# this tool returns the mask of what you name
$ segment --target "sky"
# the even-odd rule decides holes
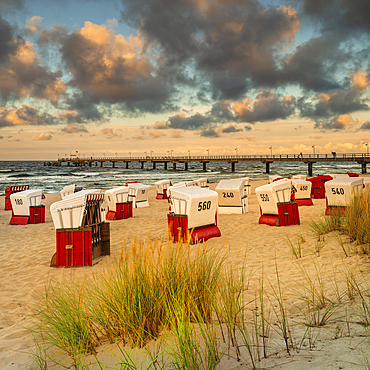
[[[77,153],[87,156],[133,156],[154,155],[193,155],[270,154],[272,149],[274,154],[347,152],[366,153],[370,139],[370,1],[366,0],[62,0],[0,0],[0,160],[49,160]]]

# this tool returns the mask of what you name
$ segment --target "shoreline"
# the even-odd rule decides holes
[[[118,257],[125,243],[145,241],[155,241],[168,238],[167,223],[168,201],[155,199],[155,190],[152,186],[149,191],[149,207],[135,209],[133,218],[111,222],[111,256],[102,258],[94,267],[72,268],[49,268],[50,260],[55,250],[55,231],[49,210],[50,204],[61,199],[59,193],[47,193],[42,203],[46,206],[46,224],[28,225],[8,225],[11,212],[4,210],[4,196],[0,196],[0,258],[1,262],[0,277],[0,287],[2,294],[0,305],[0,369],[15,364],[21,369],[30,369],[30,359],[25,352],[32,345],[32,341],[24,332],[23,328],[29,320],[29,315],[35,292],[43,291],[49,281],[79,281],[108,266],[114,258]],[[265,225],[258,225],[259,208],[255,192],[255,187],[265,184],[268,180],[250,181],[252,193],[248,196],[249,212],[242,215],[218,215],[218,225],[221,231],[221,238],[210,239],[206,244],[210,247],[229,249],[230,260],[237,264],[245,256],[248,267],[255,272],[250,285],[257,284],[262,272],[267,282],[276,280],[276,266],[278,266],[282,285],[287,288],[293,281],[302,282],[300,266],[313,271],[315,264],[322,267],[329,290],[335,276],[339,277],[345,267],[361,272],[365,276],[370,277],[370,262],[367,256],[362,256],[351,251],[354,246],[349,243],[344,244],[350,255],[347,259],[334,236],[329,235],[319,257],[314,252],[316,238],[309,226],[310,221],[324,218],[325,206],[325,199],[314,200],[313,206],[299,208],[301,225],[286,227],[272,227]],[[286,364],[287,357],[270,359],[278,369],[320,369],[318,359],[323,360],[330,344],[330,357],[325,359],[327,364],[340,360],[342,363],[359,362],[363,355],[343,350],[350,345],[343,346],[343,341],[338,340],[337,346],[328,341],[322,351],[309,352],[310,361],[299,354],[298,359]],[[303,257],[298,260],[293,259],[286,238],[296,241],[298,234],[304,235]],[[286,301],[290,314],[299,317],[298,301],[288,296]],[[228,364],[237,368],[238,362]],[[217,184],[209,184],[212,191]],[[312,367],[315,362],[317,367]]]

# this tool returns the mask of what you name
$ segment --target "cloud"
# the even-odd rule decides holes
[[[163,109],[169,96],[169,90],[159,77],[155,77],[153,73],[154,69],[149,57],[141,51],[144,46],[140,35],[127,38],[114,32],[105,25],[97,25],[86,21],[84,27],[75,31],[62,41],[61,51],[63,61],[72,75],[71,86],[78,88],[82,96],[90,100],[93,104],[104,103],[115,104],[123,104],[125,109],[131,111],[137,110],[155,112]]]
[[[370,4],[366,1],[340,0],[327,0],[322,2],[315,0],[304,0],[304,11],[308,14],[319,19],[324,22],[324,31],[329,32],[342,32],[344,33],[353,32],[357,30],[370,30],[370,19],[369,15],[370,11]]]
[[[49,114],[45,112],[41,113],[36,109],[29,105],[23,104],[21,108],[0,108],[0,128],[6,126],[29,125],[52,125],[57,123],[54,117]]]
[[[276,72],[277,66],[274,56],[274,50],[279,49],[285,44],[292,42],[300,26],[297,14],[293,8],[284,6],[264,8],[258,1],[241,1],[235,0],[214,2],[185,0],[162,3],[155,0],[123,0],[124,8],[122,15],[123,20],[133,27],[138,28],[140,33],[146,38],[148,45],[158,49],[161,55],[161,68],[163,73],[175,80],[192,83],[192,79],[186,75],[185,64],[192,62],[201,75],[206,77],[211,86],[213,97],[219,99],[238,99],[247,91],[249,78],[257,84],[263,84],[274,79]]]
[[[178,0],[165,2],[156,0],[122,0],[123,10],[119,16],[134,30],[129,38],[117,33],[117,22],[114,18],[101,25],[86,21],[84,26],[72,31],[63,25],[42,26],[42,16],[34,16],[28,20],[20,37],[16,28],[0,16],[0,96],[5,102],[16,99],[47,100],[59,110],[56,115],[63,124],[105,123],[112,116],[136,116],[146,113],[170,112],[166,121],[157,121],[147,129],[161,130],[168,129],[210,131],[223,124],[225,134],[239,128],[235,124],[273,121],[287,118],[296,113],[319,122],[317,127],[339,127],[336,117],[368,109],[369,68],[368,64],[370,19],[369,2],[357,0],[290,0],[289,4],[295,7],[259,0]],[[291,87],[305,97],[297,101],[292,97],[281,96],[275,91],[288,91]],[[60,53],[52,68],[47,68],[48,59],[39,57],[50,51]],[[0,0],[0,10],[7,6],[23,6],[23,1]],[[200,102],[211,106],[207,112],[188,113]],[[302,22],[307,22],[300,34],[306,41],[295,40]],[[179,104],[190,107],[187,113],[180,110]],[[0,117],[0,126],[10,124]],[[304,38],[314,34],[312,39]]]
[[[3,11],[7,10],[11,8],[20,9],[24,6],[24,0],[0,0],[0,10]]]
[[[143,131],[142,130],[141,134],[138,134],[132,137],[132,139],[137,140],[143,140],[145,137],[145,132]]]
[[[316,120],[318,119],[327,118],[331,119],[332,116],[346,114],[358,111],[364,111],[369,110],[369,107],[362,98],[362,93],[370,86],[370,82],[367,73],[360,69],[359,69],[354,72],[349,74],[352,80],[350,88],[343,90],[335,90],[330,92],[318,94],[315,98],[300,98],[296,106],[300,109],[301,116],[305,117],[309,117]]]
[[[237,117],[239,122],[246,122],[253,123],[259,121],[265,121],[281,119],[285,119],[294,113],[295,109],[295,98],[291,96],[279,98],[277,95],[273,94],[271,90],[264,90],[259,93],[254,101],[250,98],[237,101],[233,104],[233,108]]]
[[[27,20],[25,29],[30,33],[37,33],[41,32],[41,29],[40,24],[43,18],[40,16],[33,16],[33,17],[28,20]]]
[[[352,126],[355,122],[351,115],[345,114],[346,115],[342,115],[335,117],[328,121],[321,123],[317,123],[315,127],[324,129],[335,130],[342,130]]]
[[[50,28],[42,28],[40,24],[41,24],[43,18],[39,16],[34,16],[27,21],[24,31],[26,35],[37,36],[37,42],[39,46],[44,47],[51,45],[58,45],[62,43],[66,39],[68,35],[68,29],[64,26],[58,26],[54,25]]]
[[[155,139],[162,137],[167,135],[162,132],[149,132],[149,136],[154,139]]]
[[[340,84],[334,79],[335,73],[341,53],[338,48],[338,42],[334,42],[330,39],[322,36],[310,40],[298,46],[294,52],[286,58],[282,65],[282,69],[278,73],[278,78],[280,83],[289,84],[299,84],[302,88],[315,91],[323,91],[340,88]]]
[[[370,87],[370,83],[369,74],[367,73],[362,69],[357,69],[355,72],[347,74],[352,78],[352,86],[354,90],[359,91],[363,91]]]
[[[173,116],[169,117],[166,123],[168,127],[176,129],[191,130],[205,129],[210,125],[236,122],[234,123],[247,122],[252,123],[260,121],[267,121],[287,118],[295,112],[296,102],[294,96],[287,96],[279,97],[270,90],[263,90],[257,96],[255,100],[249,98],[233,102],[229,100],[219,101],[213,104],[211,108],[204,113],[197,113],[191,116],[186,117],[184,113],[180,113]],[[237,132],[235,126],[231,125],[225,132]]]
[[[165,129],[169,129],[169,127],[166,123],[165,121],[158,121],[151,127],[154,129],[160,130]]]
[[[234,125],[230,125],[227,127],[222,129],[222,133],[233,133],[243,131],[242,129],[238,128]]]
[[[238,140],[244,140],[251,141],[255,140],[255,137],[250,137],[246,135],[242,136],[237,137]]]
[[[213,128],[210,128],[203,130],[200,132],[200,136],[205,137],[218,137],[220,136]]]
[[[1,36],[0,41],[0,65],[5,62],[9,61],[9,57],[10,57],[12,53],[14,53],[17,48],[17,47],[14,41],[14,30],[10,24],[2,18],[1,13],[0,15],[0,32]]]
[[[107,136],[107,138],[111,139],[117,137],[117,138],[121,137],[121,134],[122,130],[118,129],[114,130],[110,128],[105,128],[101,130],[101,132],[102,134]]]
[[[14,35],[14,29],[5,21],[0,17],[0,31],[2,36],[0,43],[0,96],[6,99],[11,99],[24,98],[28,96],[47,100],[56,105],[59,99],[65,92],[67,87],[61,79],[61,71],[51,72],[49,68],[42,66],[41,60],[37,56],[32,43]]]
[[[61,132],[69,134],[73,134],[82,132],[86,132],[87,133],[88,131],[84,125],[70,124],[68,123],[65,127],[61,129]]]
[[[211,121],[207,117],[197,112],[194,116],[186,117],[184,113],[180,113],[168,118],[167,124],[170,128],[188,130],[192,130],[201,128],[208,124]]]
[[[69,110],[62,112],[56,112],[57,116],[63,120],[66,120],[71,123],[80,123],[85,122],[85,118],[80,113]]]
[[[370,121],[366,121],[368,122],[363,123],[359,130],[363,130],[365,131],[370,130]]]
[[[50,140],[52,139],[52,135],[49,133],[41,133],[41,134],[33,136],[32,139],[32,140],[41,141],[45,141]]]

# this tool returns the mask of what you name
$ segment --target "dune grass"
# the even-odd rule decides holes
[[[85,360],[89,354],[99,369],[109,369],[99,362],[96,353],[99,345],[109,342],[117,344],[121,351],[121,359],[117,361],[120,369],[220,369],[223,358],[234,359],[252,369],[260,368],[258,363],[283,349],[289,355],[300,348],[293,333],[297,321],[292,319],[287,302],[293,297],[303,305],[299,322],[304,329],[301,345],[307,337],[311,346],[314,341],[313,331],[320,327],[334,325],[339,316],[340,304],[354,304],[358,320],[370,335],[370,288],[348,267],[344,269],[342,287],[336,287],[337,300],[328,295],[323,267],[313,262],[314,270],[309,271],[303,265],[302,258],[294,259],[300,271],[300,281],[295,282],[296,291],[287,288],[283,282],[276,262],[273,277],[267,278],[268,284],[264,284],[263,267],[261,276],[258,280],[246,264],[247,258],[241,258],[239,265],[232,264],[228,255],[228,248],[220,249],[210,248],[206,245],[190,246],[186,244],[134,243],[124,246],[120,256],[111,264],[81,283],[70,281],[61,283],[51,282],[38,299],[34,309],[33,324],[29,329],[37,347],[34,359],[40,369],[46,369],[48,363],[67,358],[62,365],[66,368],[89,369]],[[124,347],[147,348],[154,341],[159,344],[161,354],[149,354],[139,365]],[[276,349],[276,342],[280,343],[280,349]]]
[[[351,241],[356,241],[358,244],[363,246],[362,251],[368,255],[370,251],[369,243],[370,244],[370,188],[366,188],[361,192],[360,192],[351,198],[348,203],[345,220],[344,229],[349,237]]]
[[[110,267],[95,275],[94,278],[81,284],[71,282],[60,284],[52,281],[38,301],[34,311],[35,323],[30,330],[38,341],[43,342],[46,348],[57,348],[70,357],[75,365],[80,354],[94,353],[95,348],[103,341],[115,342],[117,339],[131,346],[142,348],[150,340],[158,338],[163,330],[174,329],[180,335],[179,327],[180,323],[190,334],[190,323],[212,323],[216,299],[225,278],[225,254],[202,245],[192,246],[181,244],[165,249],[161,243],[155,244],[146,243],[142,244],[133,243],[124,248],[120,256]]]
[[[80,360],[81,353],[93,353],[95,348],[99,343],[99,339],[94,322],[93,322],[86,306],[85,296],[83,292],[84,287],[71,284],[60,284],[52,282],[46,289],[43,295],[39,300],[34,312],[36,322],[31,326],[30,331],[32,335],[37,342],[43,343],[43,348],[39,346],[39,351],[46,355],[45,348],[54,347],[66,353],[71,359],[75,367]]]
[[[303,252],[302,243],[303,237],[298,237],[297,242],[297,246],[288,236],[286,242],[291,252],[293,258],[298,259],[303,257]]]
[[[348,253],[344,247],[343,241],[339,234],[346,235],[349,237],[350,242],[355,242],[358,246],[357,251],[364,254],[370,254],[370,188],[366,188],[362,191],[357,193],[348,199],[345,212],[333,212],[323,219],[317,220],[311,220],[309,224],[311,231],[317,236],[318,244],[324,240],[324,235],[334,231],[338,232],[335,236],[345,255],[348,257]]]

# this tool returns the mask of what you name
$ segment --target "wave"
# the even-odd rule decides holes
[[[70,174],[73,174],[71,175],[78,176],[100,176],[104,174],[103,172],[74,172]]]

